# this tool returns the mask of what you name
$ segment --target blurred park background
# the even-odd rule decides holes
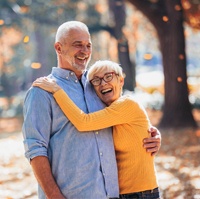
[[[59,25],[70,20],[78,20],[87,24],[91,34],[93,45],[93,51],[91,64],[100,59],[107,59],[119,62],[122,66],[126,77],[125,80],[124,93],[130,93],[145,106],[153,125],[159,128],[162,134],[162,146],[156,158],[156,164],[162,196],[165,199],[200,199],[200,91],[200,0],[87,0],[83,1],[75,0],[0,0],[0,7],[0,199],[36,199],[36,182],[28,162],[24,157],[21,129],[23,118],[23,102],[26,92],[37,77],[48,75],[56,64],[56,56],[53,45],[56,31]]]

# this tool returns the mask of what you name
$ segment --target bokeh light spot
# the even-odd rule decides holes
[[[42,68],[41,67],[41,63],[35,62],[34,61],[31,65],[31,68],[36,69]]]
[[[176,11],[180,11],[181,10],[181,6],[177,4],[176,6],[175,4],[175,9]]]
[[[2,19],[0,19],[0,25],[3,25],[4,24],[4,20]]]
[[[24,43],[28,43],[29,41],[29,36],[25,36],[23,40]]]
[[[164,17],[162,18],[164,22],[166,22],[170,19],[166,16],[162,16]]]
[[[182,54],[180,54],[179,57],[180,60],[183,60],[184,59],[184,55]]]
[[[149,53],[147,53],[142,57],[146,60],[151,60],[153,57],[153,55]]]
[[[182,82],[182,78],[181,77],[177,77],[177,81],[180,82]]]

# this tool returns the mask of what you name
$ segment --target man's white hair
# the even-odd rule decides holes
[[[66,22],[59,26],[59,29],[58,27],[55,39],[55,42],[64,42],[64,38],[66,38],[66,36],[70,31],[70,30],[74,29],[78,29],[83,30],[88,32],[89,35],[89,31],[87,25],[79,21],[69,21],[67,22]]]

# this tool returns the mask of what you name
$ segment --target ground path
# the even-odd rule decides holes
[[[162,146],[160,151],[156,158],[156,166],[158,173],[160,187],[163,199],[200,199],[200,129],[195,130],[191,129],[186,129],[182,130],[175,130],[177,131],[169,130],[167,131],[161,130],[162,134]],[[21,127],[22,118],[15,118],[13,119],[0,119],[0,199],[37,199],[36,193],[37,187],[36,182],[28,162],[24,157],[24,150],[22,142]],[[153,123],[156,124],[160,117],[160,112],[148,112]],[[200,113],[198,110],[195,114],[195,118],[200,122]]]

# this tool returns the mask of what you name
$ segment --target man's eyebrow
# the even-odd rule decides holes
[[[82,43],[81,41],[80,41],[75,41],[71,44]]]
[[[82,41],[74,41],[72,44],[72,45],[75,44],[82,44]],[[88,44],[92,45],[92,43],[90,41]]]

